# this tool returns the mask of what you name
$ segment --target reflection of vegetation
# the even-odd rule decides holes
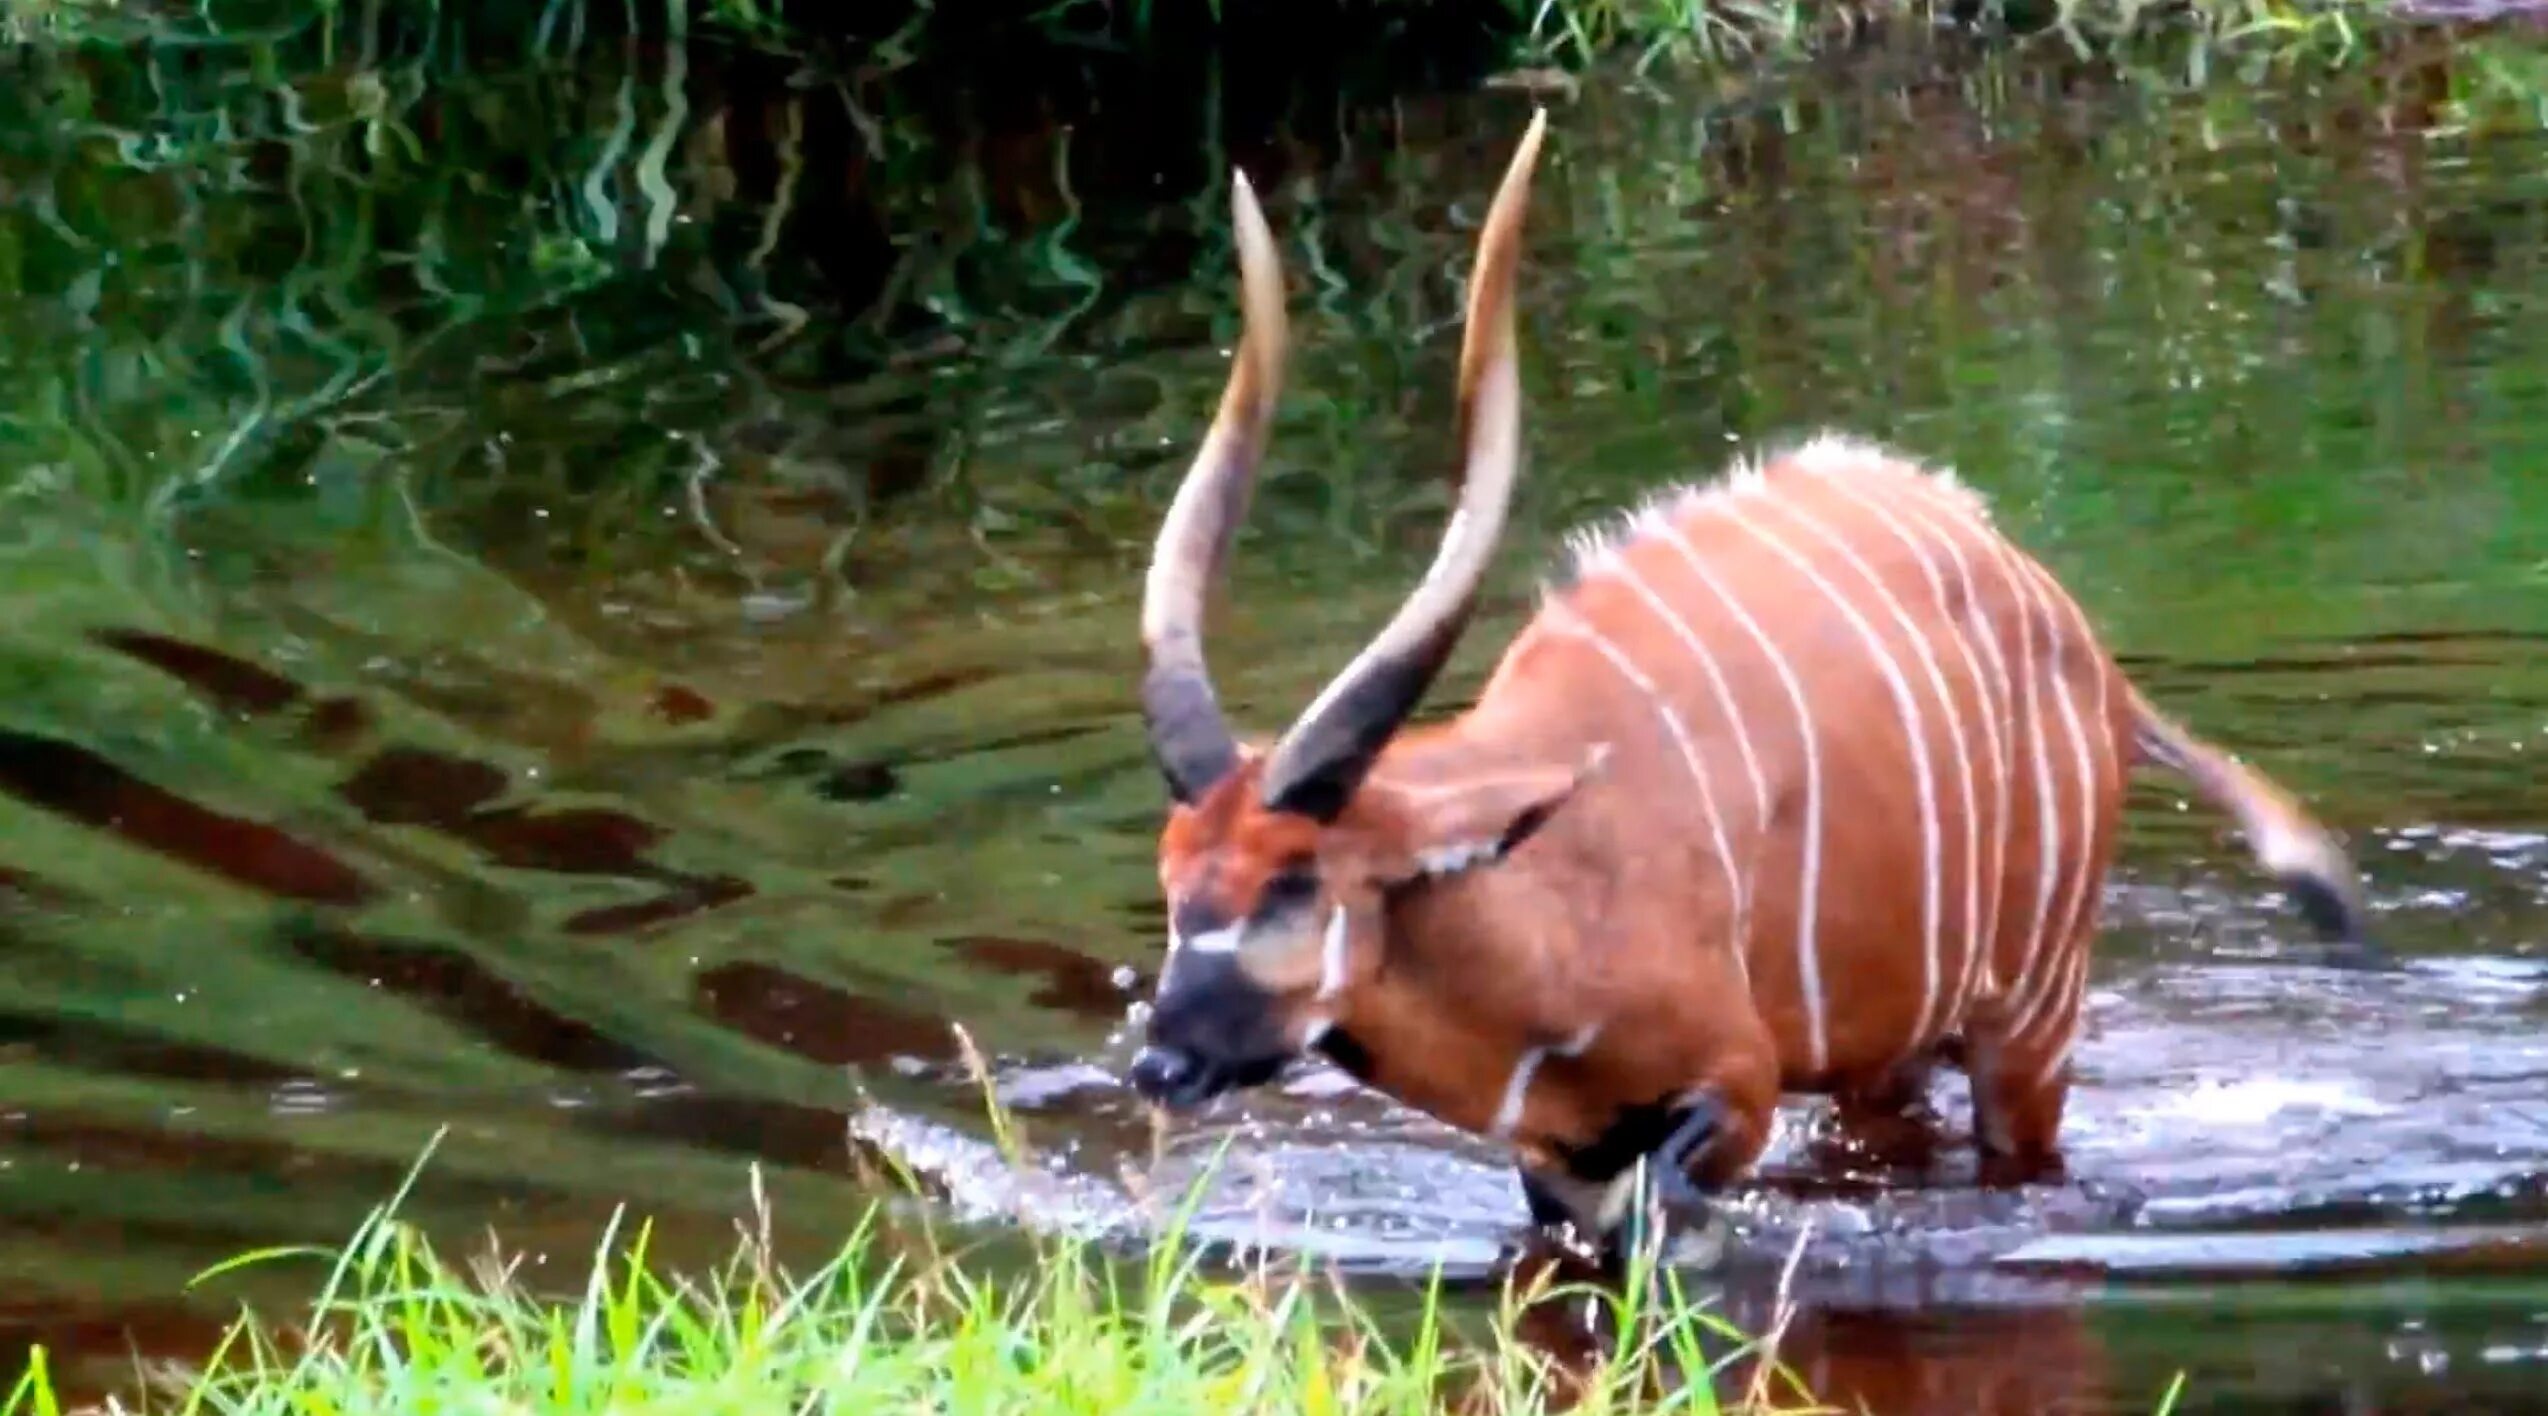
[[[485,58],[570,47],[662,19],[714,42],[745,45],[772,54],[821,56],[838,72],[868,76],[969,67],[975,55],[1025,44],[1054,66],[1105,51],[1151,72],[1233,54],[1262,60],[1261,45],[1287,31],[1315,36],[1320,64],[1330,67],[1385,53],[1383,68],[1448,60],[1462,69],[1496,59],[1596,63],[1619,53],[1718,65],[1807,52],[1888,24],[1955,22],[1994,32],[2041,33],[2073,46],[2102,48],[2168,34],[2197,36],[2210,45],[2286,49],[2350,43],[2391,18],[2398,0],[1725,0],[1287,0],[1275,6],[1256,0],[968,0],[885,0],[849,7],[772,0],[624,0],[620,5],[574,0],[510,7],[460,0],[400,0],[357,7],[289,0],[228,0],[182,8],[130,0],[0,0],[0,34],[28,36],[182,39],[191,43],[249,32],[335,32],[387,20],[429,46]]]
[[[0,219],[0,414],[19,525],[78,528],[20,562],[25,624],[108,622],[179,587],[297,586],[307,603],[276,636],[323,687],[366,681],[372,661],[443,663],[457,634],[489,657],[478,694],[585,698],[593,675],[644,676],[670,621],[697,626],[683,652],[718,698],[828,705],[850,677],[888,685],[961,669],[987,681],[859,737],[860,754],[939,762],[918,793],[862,809],[854,833],[753,786],[726,815],[803,836],[805,873],[851,857],[921,892],[948,873],[948,813],[973,813],[969,868],[1041,872],[1050,841],[1029,832],[1059,779],[1088,786],[1072,858],[1100,863],[1042,907],[964,912],[967,925],[1139,955],[1108,913],[1147,846],[1115,829],[1151,803],[1129,738],[1051,745],[1118,708],[1129,575],[1222,374],[1227,258],[1209,135],[1150,135],[1148,153],[1039,131],[907,189],[936,225],[894,227],[899,292],[854,289],[822,260],[859,208],[794,169],[817,130],[854,133],[838,92],[751,107],[702,61],[680,74],[604,52],[586,63],[359,85],[256,41],[234,54],[33,55],[0,101],[0,170],[23,196]],[[2548,559],[2524,406],[2541,356],[2510,298],[2548,259],[2548,234],[2521,184],[2534,150],[2475,136],[2525,119],[2483,77],[2523,62],[2515,46],[2391,38],[2348,66],[2287,65],[2272,85],[2189,82],[2186,71],[1904,50],[1692,120],[1681,95],[1598,87],[1564,109],[1529,262],[1532,472],[1502,573],[1518,591],[1558,529],[1712,463],[1726,436],[1846,422],[1966,464],[2131,644],[2240,642],[2255,618],[2185,621],[2184,606],[2252,600],[2326,624],[2367,612],[2315,592],[2353,566],[2400,585],[2496,584]],[[1487,187],[1523,100],[1497,96],[1330,117],[1341,131],[1250,149],[1294,273],[1299,353],[1236,590],[1257,612],[1231,627],[1231,690],[1269,713],[1299,701],[1421,561],[1431,536],[1469,203]],[[121,744],[128,768],[183,784],[215,760],[271,798],[323,792],[332,763],[278,780],[271,745],[209,729],[175,744]],[[563,621],[507,637],[456,629],[437,612],[486,561],[523,575],[537,600],[472,591],[484,614],[545,600]],[[634,746],[587,776],[659,821],[694,820],[704,763],[685,764],[674,792]],[[68,698],[20,696],[19,723],[76,736],[101,672],[88,645],[35,659]],[[739,608],[766,621],[814,610],[806,639],[853,648],[782,655],[736,628]],[[770,942],[806,978],[836,968],[833,939]],[[1163,152],[1185,153],[1193,188],[1132,194]],[[769,870],[760,846],[700,865],[709,874]],[[2252,474],[2298,448],[2324,476]],[[1029,730],[1051,740],[1004,756],[967,749]],[[2427,466],[2459,469],[2406,499],[2393,490]],[[1490,622],[1462,655],[1473,674],[1497,643]]]
[[[737,569],[724,495],[739,485],[836,509],[800,557],[875,585],[940,553],[865,535],[877,505],[925,488],[978,546],[1083,518],[1092,544],[1137,531],[1149,507],[1121,478],[1171,456],[1214,369],[1199,347],[1227,316],[1220,182],[1234,159],[1276,184],[1278,217],[1323,324],[1309,329],[1287,459],[1340,465],[1394,400],[1434,397],[1429,340],[1453,311],[1463,242],[1439,227],[1479,181],[1474,162],[1339,92],[1320,110],[1181,81],[1150,102],[1017,112],[985,88],[855,74],[707,42],[680,5],[640,14],[644,45],[607,44],[562,19],[540,41],[575,60],[488,66],[436,51],[440,32],[349,7],[318,27],[227,31],[185,48],[23,50],[0,108],[1,163],[31,196],[0,217],[1,425],[28,451],[10,472],[21,495],[57,488],[160,509],[317,486],[336,517],[443,504],[462,487],[549,513],[548,549],[600,554],[557,521],[682,529],[712,573]],[[2336,72],[2275,71],[2362,111],[2447,128],[2531,117],[2548,83],[2527,46],[2387,37]],[[1055,406],[1109,411],[1102,456],[1028,478],[1001,472],[1021,429]],[[1753,98],[1737,97],[1724,132],[1669,174],[1681,193],[1739,190]],[[1331,474],[1303,526],[1360,540],[1370,512]],[[2180,45],[2124,69],[2128,82],[2172,87],[2222,59]],[[2024,64],[1987,61],[1962,82],[1985,123]],[[1634,99],[1598,93],[1582,109],[1594,124],[1640,111]],[[1177,351],[1139,371],[1091,367],[1140,350]],[[2214,86],[2209,108],[2273,106]],[[1283,526],[1297,501],[1277,492],[1265,515]],[[1388,366],[1334,367],[1340,347]],[[985,573],[1010,578],[1022,561],[994,558]]]
[[[944,443],[981,432],[963,401],[1043,357],[1065,331],[1119,312],[1133,289],[1215,255],[1220,101],[1184,72],[1157,86],[1156,115],[1117,95],[1108,118],[1075,137],[1067,106],[1088,107],[1088,75],[1040,89],[1067,110],[1017,114],[997,74],[948,87],[918,58],[852,72],[706,42],[678,4],[625,16],[643,36],[621,45],[587,33],[582,8],[548,7],[528,60],[449,49],[461,22],[418,26],[372,5],[272,29],[136,8],[112,12],[144,44],[22,50],[0,116],[28,202],[12,205],[0,267],[16,325],[0,416],[38,455],[15,471],[21,492],[72,486],[97,499],[166,508],[210,493],[323,485],[351,512],[386,481],[427,504],[439,471],[464,469],[614,514],[691,495],[739,462],[891,494],[924,475]],[[825,420],[856,424],[875,457],[866,468],[809,467],[790,454],[788,390],[845,384],[894,368],[924,372],[830,397]],[[553,442],[520,436],[525,415],[569,423],[640,393],[647,426],[574,451],[613,470],[605,484],[560,467]],[[104,343],[84,366],[51,359],[50,350]],[[710,426],[748,428],[745,447],[707,441]]]

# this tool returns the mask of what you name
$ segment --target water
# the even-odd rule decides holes
[[[1224,130],[1091,105],[1073,135],[972,112],[968,166],[884,111],[887,162],[844,166],[856,132],[820,89],[773,94],[731,53],[593,43],[532,67],[311,65],[272,45],[186,57],[21,51],[0,109],[0,419],[10,449],[0,530],[0,1023],[7,1045],[0,1129],[0,1326],[118,1371],[130,1351],[197,1351],[239,1289],[183,1293],[194,1271],[248,1247],[339,1239],[446,1128],[411,1213],[570,1266],[620,1201],[661,1217],[669,1254],[719,1252],[759,1164],[790,1244],[819,1248],[864,1195],[854,1161],[896,1157],[969,1216],[1111,1234],[1139,1228],[1126,1181],[1171,1187],[1233,1137],[1203,1228],[1324,1250],[1386,1282],[1438,1261],[1480,1284],[1521,1209],[1510,1179],[1474,1146],[1316,1073],[1160,1141],[1114,1076],[1161,934],[1148,853],[1161,799],[1130,713],[1138,568],[1220,380],[1231,305],[1217,175],[1234,155],[1259,179],[1295,278],[1292,390],[1213,653],[1235,715],[1275,728],[1379,621],[1432,550],[1469,230],[1528,110],[1520,92],[1233,109]],[[1840,423],[1958,466],[2086,602],[2154,697],[2291,784],[2356,844],[2400,974],[2330,974],[2280,953],[2300,933],[2216,819],[2145,786],[2112,890],[2070,1131],[2073,1186],[2011,1197],[1972,1190],[1956,1092],[1933,1167],[1828,1152],[1800,1105],[1735,1215],[1729,1305],[1764,1319],[1780,1266],[1797,1266],[1787,1355],[1831,1395],[1888,1410],[2145,1410],[2182,1366],[2191,1410],[2499,1408],[2543,1379],[2548,1221],[2548,792],[2548,211],[2548,141],[2516,88],[2523,38],[2433,32],[2336,70],[2193,71],[2182,53],[2124,72],[1908,41],[1744,86],[1603,77],[1557,105],[1524,277],[1530,466],[1492,604],[1436,701],[1471,691],[1565,529],[1776,433]],[[962,1022],[1048,1167],[1019,1176],[992,1158],[950,1021]]]

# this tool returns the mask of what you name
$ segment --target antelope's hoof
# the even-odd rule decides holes
[[[1703,1215],[1711,1211],[1710,1198],[1689,1176],[1694,1163],[1720,1129],[1724,1114],[1722,1104],[1703,1094],[1684,1107],[1675,1124],[1656,1149],[1652,1159],[1659,1196],[1668,1207]]]
[[[1665,1208],[1672,1213],[1695,1220],[1712,1216],[1714,1212],[1713,1197],[1705,1191],[1679,1167],[1667,1161],[1661,1164],[1656,1180],[1657,1193]]]

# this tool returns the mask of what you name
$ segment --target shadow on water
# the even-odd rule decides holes
[[[824,88],[743,84],[731,55],[653,43],[485,72],[334,65],[285,81],[274,50],[17,52],[0,110],[0,500],[0,1030],[8,1075],[0,1128],[0,1331],[94,1356],[195,1348],[219,1311],[177,1301],[187,1276],[246,1247],[340,1238],[447,1125],[416,1214],[570,1262],[621,1200],[711,1243],[743,1203],[749,1161],[804,1246],[856,1203],[855,1159],[910,1165],[964,1214],[1105,1232],[1134,1224],[1123,1175],[1170,1186],[1233,1136],[1202,1230],[1327,1252],[1384,1285],[1439,1261],[1477,1283],[1521,1213],[1510,1179],[1476,1148],[1321,1073],[1208,1116],[1161,1151],[1114,1073],[1161,931],[1147,857],[1159,801],[1130,712],[1132,595],[1149,534],[1219,382],[1231,314],[1217,172],[1233,153],[1258,177],[1286,246],[1300,354],[1215,653],[1235,712],[1271,726],[1378,620],[1431,551],[1467,235],[1529,101],[1519,95],[1255,105],[1239,124],[1088,118],[1110,141],[1014,119],[937,153]],[[2335,976],[2278,957],[2292,927],[2214,822],[2145,789],[2111,896],[2072,1128],[2075,1186],[2015,1197],[1975,1191],[1954,1095],[1934,1157],[1837,1154],[1801,1105],[1735,1212],[1728,1309],[1757,1326],[1795,1264],[1785,1355],[1828,1396],[1891,1411],[2145,1409],[2180,1366],[2204,1409],[2475,1409],[2538,1383],[2548,1310],[2534,1243],[2548,1223],[2547,808],[2530,761],[2548,750],[2548,157],[2511,42],[2405,33],[2358,62],[2188,79],[2183,53],[2132,69],[1890,44],[1738,94],[1600,81],[1560,107],[1524,285],[1532,460],[1499,589],[1443,696],[1472,689],[1560,531],[1770,433],[1841,422],[1958,464],[2089,603],[2154,695],[2305,791],[2359,844],[2402,974]],[[989,1153],[949,1026],[961,1020],[1054,1168],[1018,1174]]]

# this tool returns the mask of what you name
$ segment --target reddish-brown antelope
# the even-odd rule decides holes
[[[1275,245],[1243,175],[1233,193],[1245,326],[1218,413],[1157,538],[1142,613],[1148,741],[1174,800],[1157,851],[1172,937],[1132,1082],[1152,1103],[1180,1109],[1266,1080],[1312,1049],[1407,1105],[1512,1147],[1536,1223],[1572,1221],[1608,1245],[1649,1172],[1655,1200],[1687,1202],[1741,1175],[1758,1156],[1781,1092],[1831,1094],[1848,1110],[1907,1106],[1940,1060],[1967,1073],[1978,1144],[1992,1173],[2018,1179],[2053,1174],[2089,955],[2130,768],[2146,760],[2175,771],[2238,822],[2257,859],[2340,950],[2366,953],[2356,878],[2343,850],[2289,795],[2159,713],[2115,665],[2078,605],[1955,478],[1868,444],[1826,436],[1656,497],[1612,532],[1577,537],[1565,583],[1550,588],[1467,712],[1443,724],[1403,728],[1471,616],[1521,460],[1514,278],[1544,112],[1524,137],[1480,230],[1459,369],[1462,481],[1436,560],[1395,616],[1269,749],[1234,738],[1205,669],[1200,624],[1265,442],[1288,335]]]

